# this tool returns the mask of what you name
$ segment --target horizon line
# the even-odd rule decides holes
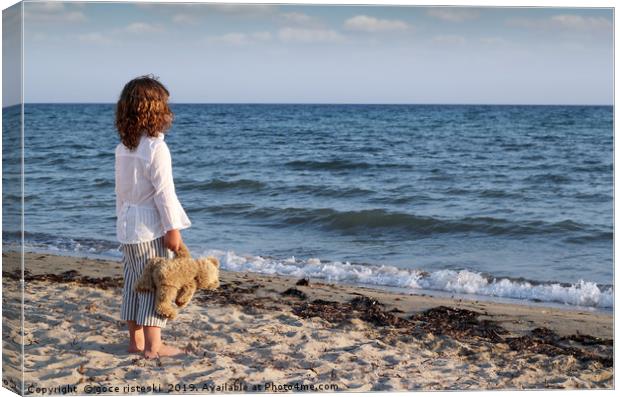
[[[446,103],[425,103],[419,102],[415,103],[409,102],[349,102],[168,102],[172,105],[358,105],[362,105],[411,106],[568,106],[583,107],[587,106],[598,107],[605,106],[613,108],[614,104],[603,104],[555,103]],[[24,105],[115,105],[117,102],[92,102],[25,102]],[[2,109],[23,105],[21,103],[11,105],[3,106]]]

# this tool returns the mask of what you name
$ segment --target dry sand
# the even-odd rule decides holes
[[[188,357],[145,360],[138,354],[128,354],[126,325],[119,320],[122,279],[120,262],[41,254],[26,254],[24,351],[25,393],[40,394],[56,387],[74,387],[80,395],[95,387],[111,388],[112,394],[133,394],[153,385],[165,392],[191,393],[221,391],[270,391],[303,388],[334,388],[339,391],[380,391],[575,388],[613,388],[613,316],[608,313],[534,306],[503,304],[394,293],[369,288],[332,284],[310,279],[308,285],[295,285],[298,280],[286,277],[222,271],[220,291],[199,293],[162,332],[165,342],[190,349]],[[21,383],[19,256],[15,253],[3,253],[3,364],[5,385],[19,391]]]

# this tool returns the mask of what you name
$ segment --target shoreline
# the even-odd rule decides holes
[[[360,391],[381,390],[404,391],[411,390],[581,388],[613,388],[613,313],[479,301],[471,301],[416,294],[395,293],[375,288],[330,283],[311,278],[304,282],[295,277],[243,272],[220,271],[221,287],[217,291],[199,292],[192,301],[163,332],[165,339],[188,348],[192,354],[185,358],[162,358],[157,365],[125,351],[126,326],[118,319],[122,281],[122,264],[116,261],[44,254],[26,253],[25,366],[32,381],[48,387],[64,384],[83,386],[99,382],[121,384],[130,380],[147,383],[153,380],[175,382],[221,382],[242,379],[246,382],[305,383],[333,381],[341,386],[339,390]],[[5,252],[3,258],[4,315],[6,319],[3,362],[5,375],[18,376],[19,320],[19,266],[17,253]]]
[[[422,296],[426,296],[456,300],[463,300],[475,302],[485,302],[501,304],[511,304],[574,311],[586,311],[613,314],[614,308],[607,306],[582,305],[552,300],[547,300],[539,298],[518,298],[507,296],[469,292],[456,292],[448,290],[419,287],[413,288],[351,281],[312,277],[318,282],[354,288],[366,288],[391,293]],[[94,254],[85,252],[60,251],[43,248],[39,249],[29,249],[24,253],[35,255],[48,255],[100,261],[120,262],[121,258],[103,254]],[[530,280],[519,277],[500,277],[488,278],[488,280],[499,280],[517,284],[523,282],[529,284],[533,289],[541,286],[550,287],[558,286],[562,288],[574,287],[577,283],[554,281],[542,281]],[[241,271],[223,270],[232,273],[248,273],[279,277],[293,277],[287,275],[248,270]],[[612,288],[613,295],[613,285],[593,283],[599,288]],[[378,266],[364,263],[351,263],[355,266]],[[267,256],[259,256],[255,258],[270,260],[274,258]],[[286,264],[286,259],[276,259]],[[5,252],[17,252],[10,249]],[[601,293],[610,293],[601,289]],[[429,273],[421,270],[415,270],[424,273]],[[247,258],[243,254],[240,258]],[[486,275],[482,276],[491,277]]]
[[[467,299],[457,294],[441,291],[422,291],[408,292],[391,290],[399,287],[383,287],[368,285],[359,285],[342,282],[333,282],[320,278],[308,277],[310,283],[326,289],[334,288],[352,296],[357,294],[357,290],[361,290],[367,295],[384,299],[389,302],[390,309],[396,308],[408,315],[437,306],[453,306],[473,310],[486,310],[493,314],[510,313],[532,316],[537,319],[539,314],[564,317],[563,312],[569,317],[590,315],[597,319],[594,324],[604,324],[606,316],[613,319],[613,310],[604,310],[592,307],[582,307],[544,302],[521,301],[517,302],[498,302],[494,300],[487,300],[482,296],[478,299]],[[34,275],[51,274],[60,274],[68,270],[75,270],[84,276],[97,278],[106,277],[122,277],[122,262],[110,259],[91,259],[86,257],[44,253],[35,253],[25,252],[26,269]],[[247,271],[242,272],[221,270],[220,275],[223,281],[236,281],[250,277],[256,280],[277,286],[281,284],[294,285],[300,278],[283,275],[272,275]],[[3,264],[7,258],[8,266],[3,266],[3,271],[14,271],[17,252],[3,253]],[[600,337],[613,338],[613,330],[605,327],[600,330],[594,328],[592,333]],[[319,291],[315,293],[318,299],[333,298],[331,293],[323,293]],[[571,326],[561,327],[548,319],[550,325],[557,326],[560,331],[567,330]],[[449,297],[444,295],[455,295]]]

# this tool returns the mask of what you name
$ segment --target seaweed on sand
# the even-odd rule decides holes
[[[123,281],[122,277],[100,277],[80,276],[78,271],[74,270],[69,270],[59,274],[50,273],[42,274],[32,274],[29,270],[24,270],[24,282],[39,281],[43,281],[55,283],[62,283],[74,282],[78,284],[90,286],[106,290],[112,288],[119,288],[123,286]],[[3,277],[7,277],[16,280],[22,279],[19,269],[12,272],[2,272]]]
[[[513,350],[521,351],[525,350],[549,356],[565,355],[569,355],[580,361],[597,361],[606,367],[613,367],[613,350],[607,347],[613,346],[613,340],[580,335],[560,336],[552,330],[545,328],[535,328],[525,335],[505,339],[505,343]],[[586,347],[599,346],[603,347],[603,354],[599,354]],[[580,347],[568,345],[569,341],[578,342],[581,346]]]
[[[307,295],[303,292],[295,288],[290,288],[281,293],[281,295],[295,297],[303,300],[307,299]]]
[[[411,316],[412,322],[418,322],[422,328],[434,334],[445,334],[462,341],[466,341],[477,338],[494,343],[506,343],[511,350],[518,351],[527,351],[538,354],[542,354],[552,357],[562,355],[572,356],[579,361],[596,361],[607,367],[613,367],[613,351],[606,347],[613,346],[613,340],[604,339],[581,335],[560,336],[555,332],[547,328],[536,328],[523,335],[514,337],[510,336],[510,332],[492,320],[480,320],[481,313],[468,310],[440,306]],[[602,347],[603,353],[593,351],[587,347]],[[572,346],[568,345],[569,340],[581,346]]]
[[[501,335],[505,335],[509,332],[493,321],[478,319],[483,314],[473,311],[464,309],[439,306],[414,315],[409,319],[418,324],[423,329],[434,334],[446,334],[460,340],[472,337],[479,337],[490,340],[494,342],[501,342],[503,339]]]
[[[303,318],[318,317],[333,323],[343,323],[348,321],[353,318],[359,318],[376,326],[385,326],[402,327],[408,325],[408,321],[384,310],[382,304],[374,299],[364,296],[354,298],[349,302],[344,303],[319,299],[293,307],[293,313]]]
[[[293,313],[303,318],[318,317],[337,325],[347,322],[354,318],[358,318],[378,327],[389,327],[394,331],[407,335],[419,335],[420,330],[439,336],[444,335],[466,343],[480,341],[493,344],[504,344],[514,351],[527,351],[552,357],[563,355],[572,356],[581,362],[596,361],[607,367],[613,366],[613,351],[608,347],[613,345],[613,341],[584,335],[572,335],[563,337],[546,328],[535,328],[525,335],[513,337],[509,331],[496,322],[488,319],[480,319],[483,313],[465,309],[440,306],[412,315],[409,319],[402,318],[384,309],[384,305],[375,299],[365,296],[359,296],[348,302],[338,302],[319,299],[292,307]],[[596,352],[587,347],[601,347],[603,351]],[[568,341],[578,345],[568,346]]]
[[[296,283],[297,286],[308,286],[310,285],[309,280],[308,278],[301,278],[303,279],[299,279]]]

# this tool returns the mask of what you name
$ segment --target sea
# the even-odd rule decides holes
[[[175,120],[165,139],[172,154],[176,192],[193,225],[181,233],[194,256],[217,255],[224,269],[301,277],[415,293],[434,292],[448,296],[612,310],[613,302],[613,107],[601,106],[260,104],[171,104]],[[114,150],[119,141],[114,125],[115,104],[26,104],[24,108],[24,211],[25,249],[29,251],[121,259],[115,234]],[[20,247],[20,138],[20,106],[3,108],[3,250]]]

